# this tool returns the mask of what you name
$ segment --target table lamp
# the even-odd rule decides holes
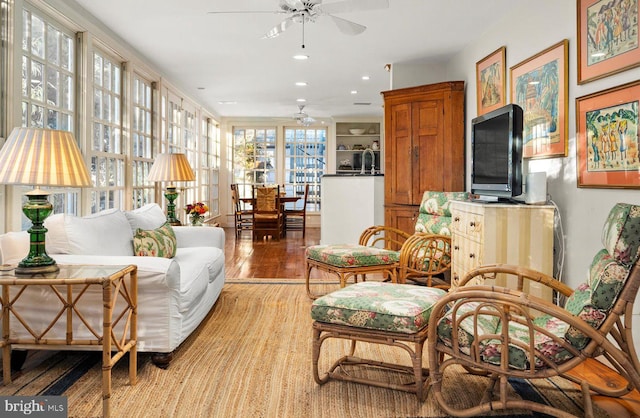
[[[175,204],[174,202],[178,195],[176,188],[172,183],[176,181],[195,181],[195,175],[185,154],[181,153],[163,153],[156,156],[155,161],[146,180],[155,182],[164,181],[169,181],[170,183],[166,188],[164,195],[168,201],[167,210],[167,221],[172,225],[181,225],[181,222],[176,218],[175,211]]]
[[[88,169],[73,134],[67,131],[33,128],[14,128],[0,152],[0,184],[19,185],[33,185],[35,189],[25,194],[28,199],[23,206],[22,211],[33,224],[28,230],[30,237],[30,246],[28,255],[20,262],[14,272],[21,274],[48,273],[59,271],[57,264],[45,251],[45,237],[47,230],[43,225],[44,221],[53,211],[53,206],[48,200],[49,190],[40,190],[39,186],[87,187],[92,185]]]

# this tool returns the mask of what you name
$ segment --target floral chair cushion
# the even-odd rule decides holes
[[[632,266],[638,258],[638,250],[640,246],[640,206],[617,204],[611,211],[604,225],[602,239],[605,248],[597,253],[591,264],[589,272],[589,282],[579,285],[565,303],[564,308],[596,329],[602,325],[623,287]],[[535,325],[547,330],[557,337],[562,337],[577,349],[583,349],[589,342],[589,338],[579,330],[556,318],[545,314],[533,319]],[[509,346],[509,366],[521,370],[529,368],[531,360],[526,352],[513,343],[517,341],[525,347],[530,343],[529,327],[510,321],[509,332],[512,342]],[[535,331],[533,335],[535,347],[541,355],[558,364],[572,358],[572,354],[563,348],[542,332]],[[500,365],[500,353],[503,347],[499,341],[488,339],[478,342],[481,358],[488,363]],[[473,341],[473,322],[465,320],[460,323],[459,337],[460,351],[469,354]],[[451,311],[439,321],[438,330],[439,337],[447,346],[452,346],[451,315]],[[501,322],[479,315],[478,320],[479,328],[478,335],[501,332]],[[467,301],[468,308],[463,306],[458,309],[458,315],[473,311],[476,306]],[[541,358],[534,359],[536,367],[544,367],[545,363]],[[458,304],[466,304],[463,298]]]
[[[451,200],[469,200],[469,192],[448,192],[426,191],[423,196],[415,226],[415,232],[426,232],[434,234],[451,235],[450,229],[451,219],[451,213],[449,208]]]
[[[364,246],[355,244],[340,244],[336,245],[315,245],[306,248],[306,257],[310,259],[331,265],[337,267],[360,267],[380,265],[388,265],[397,263],[399,259],[399,252],[395,251],[382,249],[375,247]]]
[[[311,316],[316,321],[356,327],[409,334],[415,333],[427,326],[432,307],[446,292],[440,289],[414,285],[373,282],[361,282],[330,293],[315,300],[312,305]]]

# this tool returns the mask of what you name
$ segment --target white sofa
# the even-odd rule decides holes
[[[133,264],[138,265],[138,351],[156,353],[153,358],[157,365],[165,367],[171,359],[171,354],[196,328],[210,311],[220,294],[225,280],[224,257],[224,230],[216,227],[195,227],[185,226],[173,227],[177,243],[176,255],[172,258],[134,256],[133,236],[137,228],[148,230],[157,228],[166,222],[166,218],[161,208],[154,203],[133,211],[108,210],[82,218],[63,214],[50,216],[44,223],[49,231],[46,236],[47,253],[60,264],[126,265]],[[27,232],[10,232],[0,236],[0,258],[3,264],[15,264],[25,257],[29,248],[29,238]],[[58,308],[50,292],[41,292],[35,287],[30,287],[28,294],[21,296],[35,308],[28,311],[28,321],[51,318]],[[96,312],[88,318],[99,330],[102,298],[99,288],[93,286],[89,295],[83,296]],[[28,336],[27,331],[16,321],[12,321],[11,326],[13,335]],[[56,326],[47,334],[48,338],[64,337],[65,330],[63,326]],[[89,332],[83,327],[78,327],[76,338],[90,338]]]

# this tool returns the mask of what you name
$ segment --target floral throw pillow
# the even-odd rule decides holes
[[[147,230],[137,229],[133,239],[134,253],[137,256],[146,256],[172,258],[175,256],[177,243],[175,234],[170,224],[167,222],[160,227],[152,230]]]

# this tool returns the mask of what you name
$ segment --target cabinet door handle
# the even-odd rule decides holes
[[[470,253],[469,256],[469,258],[473,259],[474,257],[475,259],[475,254],[474,253]]]
[[[468,224],[472,227],[475,227],[476,223],[473,221],[472,221]]]
[[[454,248],[455,251],[458,251],[459,250],[459,246],[455,245]]]
[[[454,221],[457,222],[461,221],[460,220],[460,219],[457,215],[455,218],[454,216]]]

